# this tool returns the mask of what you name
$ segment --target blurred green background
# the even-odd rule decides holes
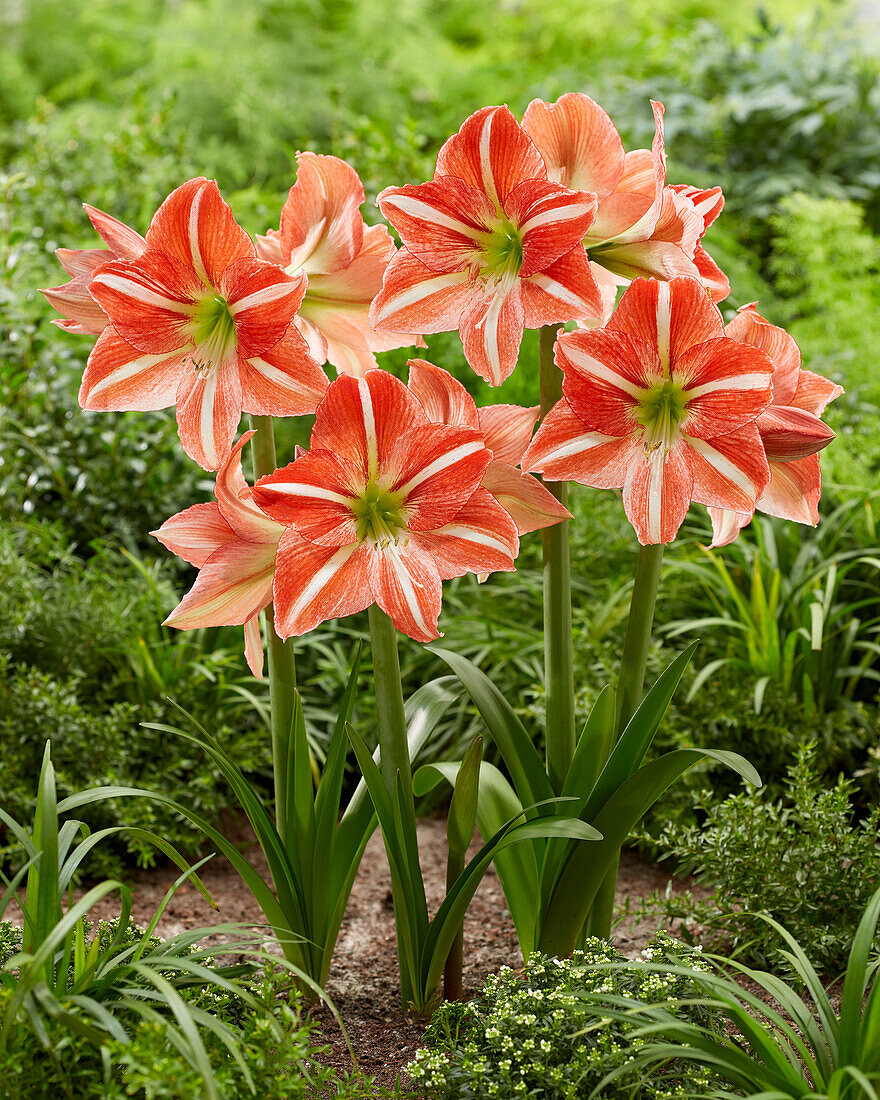
[[[817,768],[853,775],[865,805],[880,794],[875,670],[880,613],[874,494],[880,459],[880,70],[875,23],[843,4],[774,0],[759,8],[723,0],[504,0],[490,5],[464,0],[0,0],[0,591],[0,802],[24,814],[45,737],[52,736],[62,789],[115,780],[162,787],[216,816],[229,802],[219,777],[184,745],[138,728],[139,721],[182,721],[169,698],[200,717],[258,780],[268,774],[264,687],[246,676],[238,629],[176,634],[158,625],[192,580],[146,533],[176,511],[211,495],[211,480],[181,453],[172,414],[84,414],[75,399],[91,340],[59,332],[38,288],[65,281],[53,249],[97,243],[80,205],[85,200],[143,230],[169,190],[194,174],[215,177],[241,223],[252,233],[277,225],[298,149],[335,153],[355,165],[367,188],[366,219],[379,219],[373,201],[381,187],[429,178],[438,146],[478,106],[505,101],[519,114],[531,98],[585,90],[608,108],[630,148],[651,142],[650,97],[665,102],[669,181],[724,186],[728,204],[707,242],[734,285],[724,313],[755,298],[771,321],[789,326],[803,348],[805,365],[842,381],[848,391],[828,416],[839,437],[824,454],[826,522],[815,531],[772,523],[755,526],[726,557],[705,558],[708,526],[696,509],[670,555],[652,660],[656,669],[697,630],[687,625],[710,611],[722,620],[746,625],[705,629],[695,672],[718,661],[689,704],[680,701],[666,734],[669,741],[724,744],[753,756],[769,782],[781,785],[799,743],[818,745]],[[516,574],[479,587],[466,579],[446,586],[445,641],[483,664],[532,725],[542,716],[539,543],[528,538]],[[578,686],[583,710],[615,669],[636,543],[613,493],[576,492],[574,536]],[[299,648],[304,693],[318,758],[351,647],[364,624],[357,618],[315,632]],[[464,363],[456,334],[428,337],[428,356],[457,374],[483,402],[490,396]],[[493,400],[536,401],[535,340],[523,343],[522,364]],[[477,721],[464,703],[449,713],[434,752],[457,745]],[[441,671],[429,651],[412,644],[402,654],[410,688]],[[110,820],[155,824],[156,808],[132,801],[102,810]],[[693,813],[687,790],[667,807],[669,821]],[[193,844],[184,825],[160,819],[170,839]],[[373,733],[367,692],[357,714],[363,733]],[[710,772],[695,779],[724,794],[726,778]],[[385,355],[382,365],[402,371],[408,352]],[[289,455],[298,428],[282,430],[282,457]],[[717,583],[719,561],[728,563],[730,586]],[[814,605],[824,600],[817,648]]]

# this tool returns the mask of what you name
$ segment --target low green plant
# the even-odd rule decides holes
[[[733,1096],[763,1100],[876,1100],[880,1086],[880,984],[876,979],[879,961],[873,947],[880,918],[880,889],[869,899],[851,943],[839,1001],[823,984],[805,946],[779,922],[765,916],[761,918],[781,941],[781,952],[798,984],[796,989],[768,971],[752,969],[727,959],[709,956],[713,969],[692,974],[678,966],[656,966],[657,976],[690,978],[698,993],[690,999],[696,1010],[709,1011],[728,1025],[724,1029],[693,1019],[684,1019],[664,1005],[634,1006],[618,997],[595,996],[595,1008],[618,1022],[632,1026],[635,1041],[643,1042],[630,1072],[652,1074],[673,1059],[692,1068],[711,1071],[719,1084],[698,1095],[719,1100]],[[626,1068],[611,1072],[589,1096],[605,1097],[615,1082],[621,1084]]]
[[[707,596],[714,613],[693,618],[683,617],[665,625],[666,637],[676,638],[710,630],[724,640],[725,654],[707,661],[691,685],[688,698],[693,698],[716,672],[728,664],[752,683],[755,711],[760,711],[766,687],[772,682],[801,701],[808,713],[821,714],[848,703],[880,680],[880,674],[875,667],[880,656],[880,548],[843,549],[847,531],[858,519],[860,499],[851,496],[826,516],[814,534],[805,535],[801,529],[760,516],[753,521],[750,534],[742,534],[731,546],[718,550],[701,548],[706,561],[678,560],[668,570],[698,581],[701,606]]]
[[[854,925],[880,879],[880,808],[875,803],[866,819],[858,823],[852,802],[855,782],[841,774],[833,787],[815,767],[815,748],[802,746],[789,774],[783,797],[771,798],[762,790],[749,790],[720,801],[708,790],[700,807],[702,821],[682,827],[668,826],[654,838],[658,848],[682,872],[691,873],[714,889],[707,900],[695,899],[691,894],[655,896],[650,909],[662,911],[665,918],[712,926],[721,932],[732,951],[764,966],[775,961],[776,938],[766,923],[753,921],[750,913],[761,910],[788,929],[824,973],[834,973],[846,955]]]
[[[589,997],[593,992],[620,996],[637,1003],[669,1005],[688,1019],[693,1011],[685,1003],[694,991],[693,975],[708,969],[696,953],[683,953],[681,945],[662,933],[652,941],[639,961],[628,962],[606,941],[591,938],[569,960],[533,955],[520,973],[507,968],[489,977],[477,998],[466,1004],[442,1004],[427,1028],[423,1047],[406,1069],[407,1075],[422,1087],[430,1100],[457,1100],[469,1097],[496,1097],[502,1100],[537,1097],[547,1100],[565,1100],[588,1095],[589,1089],[616,1067],[627,1066],[639,1054],[641,1043],[632,1039],[632,1028],[624,1022],[612,1022],[591,1004]],[[653,1074],[638,1096],[653,1100],[692,1097],[712,1080],[710,1072],[684,1072],[674,1063]],[[681,963],[687,972],[659,976],[647,964],[652,960]],[[629,1086],[614,1087],[602,1095],[608,1099],[630,1097]],[[694,1018],[709,1025],[712,1013],[702,1010]]]

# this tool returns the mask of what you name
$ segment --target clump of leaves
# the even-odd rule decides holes
[[[852,799],[856,783],[842,774],[832,787],[815,767],[816,749],[805,745],[798,751],[783,797],[770,798],[761,790],[751,789],[719,803],[707,791],[701,808],[706,817],[701,825],[669,826],[655,839],[662,853],[677,862],[678,871],[692,874],[715,889],[705,902],[690,895],[655,895],[648,908],[662,911],[665,918],[712,926],[722,934],[732,952],[762,965],[786,966],[785,960],[777,958],[777,936],[753,914],[764,913],[786,927],[822,972],[833,973],[846,957],[854,928],[870,896],[880,883],[879,808],[876,804],[864,821],[856,822]]]
[[[567,1100],[575,1096],[586,1096],[613,1069],[629,1064],[638,1054],[641,1044],[625,1021],[612,1022],[589,998],[598,994],[624,997],[634,1004],[661,1004],[675,1011],[696,989],[689,974],[707,969],[697,952],[692,952],[662,932],[648,947],[640,960],[630,963],[607,942],[593,938],[565,961],[534,954],[520,973],[505,967],[487,980],[478,998],[468,1003],[445,1003],[438,1009],[425,1034],[425,1046],[407,1068],[407,1074],[423,1088],[431,1100],[458,1100],[465,1097],[496,1097],[506,1100],[540,1096],[544,1100]],[[644,1100],[666,1100],[693,1096],[709,1085],[711,1078],[705,1071],[683,1072],[679,1065],[661,1068],[640,1084]],[[650,968],[655,962],[680,963],[688,970],[680,975],[659,975]],[[608,1100],[631,1096],[631,1084],[601,1093]],[[693,1019],[711,1027],[711,1013],[703,1010]],[[680,1010],[687,1018],[692,1010],[684,1006]]]

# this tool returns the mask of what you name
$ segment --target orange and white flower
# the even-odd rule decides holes
[[[581,93],[566,93],[553,104],[536,99],[527,107],[522,124],[544,158],[549,178],[571,188],[595,192],[599,203],[595,218],[584,238],[593,273],[602,291],[605,317],[612,311],[618,287],[639,276],[667,280],[678,275],[699,278],[718,302],[729,294],[729,282],[702,246],[703,235],[724,204],[719,187],[704,192],[687,186],[667,186],[663,129],[663,105],[654,101],[655,135],[652,148],[625,152],[620,135],[607,113],[590,97]]]
[[[549,181],[540,153],[506,107],[486,107],[473,114],[440,150],[432,182],[387,188],[379,196],[380,209],[398,231],[404,246],[388,266],[382,290],[373,303],[370,320],[377,329],[428,333],[459,329],[468,363],[492,385],[499,385],[514,369],[524,329],[560,322],[598,317],[603,306],[581,242],[592,223],[596,207],[596,195]]]
[[[605,329],[562,334],[557,341],[556,361],[564,373],[563,397],[544,420],[523,458],[523,469],[540,472],[553,481],[572,480],[599,488],[622,488],[624,508],[642,544],[667,543],[674,538],[692,502],[749,513],[769,481],[769,470],[756,421],[770,403],[773,363],[763,350],[725,337],[720,313],[697,280],[678,276],[667,282],[638,279],[627,289]]]
[[[243,411],[254,414],[291,415],[313,412],[328,382],[292,321],[305,293],[306,276],[290,276],[276,265],[257,259],[254,244],[237,223],[214,182],[198,177],[177,188],[156,212],[146,237],[146,249],[136,260],[107,262],[96,270],[88,291],[110,319],[89,357],[80,392],[82,408],[106,410],[152,410],[176,405],[180,440],[187,453],[206,469],[217,469],[227,458]]]
[[[424,346],[418,335],[377,332],[369,323],[370,304],[381,289],[384,273],[397,248],[385,226],[367,226],[359,211],[366,197],[361,179],[350,165],[334,156],[305,152],[297,154],[297,177],[281,212],[280,228],[256,238],[258,256],[284,267],[290,275],[306,274],[309,282],[295,321],[308,344],[311,355],[320,363],[329,362],[341,373],[359,376],[378,365],[374,353],[409,345]]]
[[[185,630],[211,626],[244,625],[246,662],[255,676],[262,677],[263,653],[258,613],[271,602],[276,550],[284,527],[261,511],[254,502],[253,491],[245,480],[241,466],[241,452],[244,445],[256,433],[249,431],[242,436],[217,474],[215,489],[216,502],[195,505],[168,519],[153,535],[171,551],[200,570],[195,584],[165,621],[169,625]]]
[[[99,335],[109,322],[107,316],[89,292],[89,286],[98,267],[111,260],[135,260],[147,249],[147,242],[140,234],[114,217],[84,203],[84,210],[107,248],[100,249],[56,249],[56,256],[71,278],[68,283],[41,291],[53,307],[63,315],[63,319],[52,322],[69,333]]]
[[[274,586],[275,628],[282,637],[304,634],[325,620],[359,612],[376,603],[389,615],[398,629],[422,642],[437,638],[442,580],[466,574],[513,570],[519,542],[514,521],[481,484],[493,456],[476,428],[431,423],[420,404],[404,384],[383,370],[370,370],[361,378],[339,376],[318,408],[309,447],[288,466],[258,481],[253,493],[258,506],[287,527],[278,546]]]
[[[492,451],[493,457],[481,482],[515,521],[519,535],[541,529],[570,518],[570,513],[536,478],[518,468],[532,435],[539,413],[539,406],[528,408],[506,404],[499,404],[478,408],[466,388],[446,371],[425,360],[413,358],[408,364],[410,370],[408,386],[432,422],[470,427],[480,432],[486,447]]]
[[[834,433],[820,418],[828,404],[844,392],[842,387],[815,373],[801,368],[800,350],[792,337],[782,328],[771,324],[756,311],[757,302],[741,307],[736,317],[724,328],[727,337],[761,349],[769,356],[773,364],[771,403],[755,422],[769,463],[770,480],[756,504],[756,509],[769,515],[814,526],[819,522],[818,504],[821,494],[821,476],[818,452],[834,438]],[[755,513],[709,508],[713,529],[713,546],[728,545],[751,520]]]

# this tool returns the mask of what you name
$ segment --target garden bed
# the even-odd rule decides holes
[[[420,1045],[424,1024],[401,1011],[398,1000],[397,954],[389,872],[379,833],[375,833],[367,846],[346,911],[327,988],[347,1030],[361,1069],[389,1087]],[[495,868],[488,871],[475,895],[465,926],[464,996],[474,996],[488,975],[504,966],[519,967],[522,958]],[[219,923],[264,922],[264,917],[232,868],[219,856],[206,866],[202,878],[219,907],[215,912],[191,885],[184,885],[172,899],[157,931],[167,938],[190,928]],[[639,923],[637,917],[640,901],[669,882],[669,873],[632,852],[623,852],[617,888],[617,908],[621,917],[615,929],[616,946],[632,958],[646,945],[654,929],[653,922]],[[446,852],[445,820],[433,818],[419,821],[419,842],[429,907],[433,913],[443,896]],[[135,872],[133,920],[147,923],[178,874],[175,868],[167,866]],[[352,1063],[338,1025],[326,1005],[311,1010],[323,1025],[317,1040],[331,1044],[332,1053],[321,1060],[343,1069]],[[243,833],[240,844],[258,866],[265,866],[259,848]],[[95,908],[95,917],[111,918],[116,912],[112,900]],[[675,880],[677,886],[698,887]]]

